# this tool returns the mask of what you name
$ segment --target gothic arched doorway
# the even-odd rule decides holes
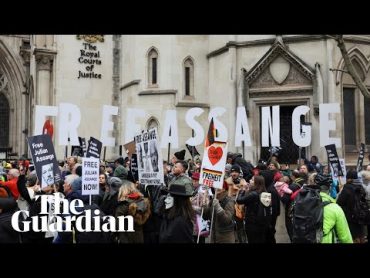
[[[10,112],[9,103],[7,99],[4,94],[0,92],[0,147],[8,147],[9,145],[9,116]]]

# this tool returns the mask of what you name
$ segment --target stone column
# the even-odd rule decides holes
[[[51,84],[51,74],[53,61],[54,59],[54,55],[40,51],[35,50],[36,62],[37,85],[36,96],[36,105],[52,105],[52,99],[50,91]]]

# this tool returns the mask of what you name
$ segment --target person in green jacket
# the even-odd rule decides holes
[[[329,194],[330,187],[332,182],[331,176],[321,174],[317,174],[314,180],[316,185],[320,186],[320,195],[323,202],[330,201],[330,204],[324,206],[323,213],[323,237],[320,243],[353,243],[352,237],[349,228],[345,215],[342,209]]]

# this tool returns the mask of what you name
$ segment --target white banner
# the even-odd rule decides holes
[[[163,162],[162,157],[162,153],[160,147],[160,143],[158,139],[158,133],[157,128],[154,128],[135,136],[135,140],[137,157],[139,181],[141,184],[150,185],[159,185],[164,184]]]
[[[225,169],[227,153],[227,142],[216,142],[207,147],[204,153],[202,164],[199,183],[207,186],[222,189],[223,187]]]
[[[99,193],[99,165],[100,167],[99,159],[91,157],[89,158],[82,158],[82,195],[98,195]]]

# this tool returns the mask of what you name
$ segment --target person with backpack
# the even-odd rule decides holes
[[[324,205],[323,210],[323,237],[320,243],[336,243],[336,237],[339,241],[339,243],[353,243],[352,237],[349,228],[347,220],[344,213],[342,209],[339,205],[335,203],[335,199],[329,196],[332,183],[332,179],[330,175],[317,174],[314,179],[316,185],[320,186],[320,194],[322,201]]]
[[[332,181],[330,176],[315,173],[310,176],[309,184],[303,186],[296,196],[293,214],[293,232],[292,243],[336,243],[336,238],[338,238],[340,243],[352,243],[352,241],[346,219],[342,210],[328,194]]]
[[[268,243],[268,234],[270,229],[271,223],[272,210],[271,199],[271,193],[268,193],[265,187],[265,180],[263,176],[253,176],[250,182],[250,188],[248,192],[241,188],[236,201],[239,204],[245,204],[245,228],[247,236],[248,243]]]
[[[363,187],[361,182],[358,178],[357,171],[353,170],[348,170],[346,177],[347,182],[344,186],[337,199],[337,204],[341,206],[346,216],[352,236],[354,243],[365,243],[365,227],[369,222],[370,214],[369,207],[366,201],[366,193]]]

